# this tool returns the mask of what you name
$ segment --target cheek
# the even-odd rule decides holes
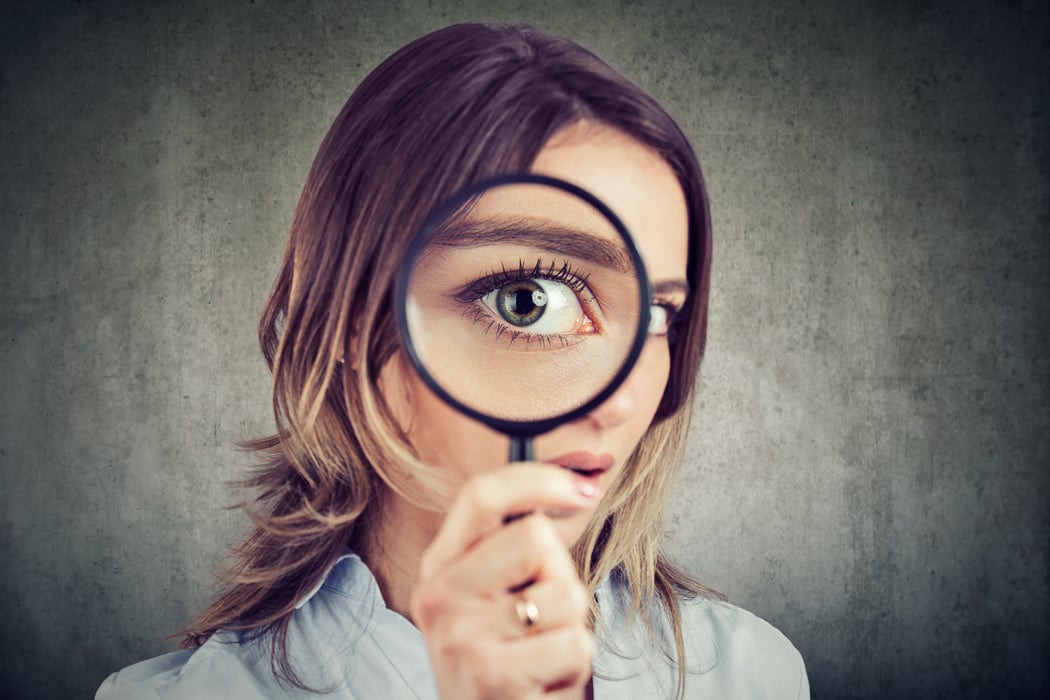
[[[424,462],[465,478],[473,474],[490,469],[506,460],[507,438],[454,410],[431,391],[409,366],[399,353],[381,370],[379,386],[384,398],[420,459]]]
[[[648,340],[638,362],[637,373],[640,375],[636,384],[638,393],[639,409],[638,413],[645,417],[646,425],[652,420],[669,379],[670,367],[670,350],[666,337],[653,337]]]
[[[413,374],[409,382],[411,398],[411,415],[408,436],[420,459],[428,464],[447,470],[464,478],[493,468],[506,460],[507,444],[506,437],[463,415],[448,405],[429,390],[424,383]]]

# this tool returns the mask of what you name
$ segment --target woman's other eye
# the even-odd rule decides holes
[[[493,290],[480,298],[481,302],[500,319],[515,328],[519,328],[531,334],[558,335],[590,334],[597,332],[594,322],[583,309],[575,292],[566,284],[553,280],[538,278],[530,278],[511,282]]]
[[[650,317],[648,329],[648,334],[658,336],[666,336],[681,313],[681,309],[674,305],[663,302],[654,301],[650,307]]]

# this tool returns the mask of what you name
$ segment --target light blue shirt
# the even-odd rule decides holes
[[[334,700],[438,700],[437,693],[423,636],[406,618],[386,607],[374,576],[356,554],[346,554],[337,561],[323,583],[300,603],[290,622],[288,645],[291,662],[307,685],[325,690],[321,695],[279,685],[272,675],[268,640],[242,642],[236,633],[216,633],[201,648],[176,652],[137,663],[109,676],[98,691],[95,700],[253,700],[257,699]],[[808,681],[801,655],[777,629],[750,613],[726,603],[700,598],[681,602],[687,662],[686,698],[809,698]],[[656,639],[638,618],[628,625],[624,586],[608,578],[598,590],[598,603],[604,625],[599,629],[593,666],[595,700],[647,700],[674,697],[678,672],[672,661],[674,646],[671,630],[662,613],[652,614]]]

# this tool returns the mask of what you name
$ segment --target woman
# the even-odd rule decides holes
[[[250,512],[256,528],[235,551],[228,589],[188,627],[183,650],[133,666],[108,678],[97,698],[416,697],[808,697],[802,658],[769,624],[727,604],[668,563],[658,552],[665,498],[675,476],[704,345],[711,245],[707,202],[698,162],[681,130],[654,100],[583,48],[525,26],[451,26],[413,41],[376,68],[351,96],[318,150],[294,218],[284,260],[260,325],[261,346],[273,372],[277,435],[251,444],[266,460],[248,483],[263,493]],[[536,462],[506,465],[506,438],[455,411],[431,393],[404,358],[392,314],[392,286],[410,237],[434,209],[463,187],[498,174],[543,173],[583,187],[610,204],[634,235],[654,289],[652,324],[640,359],[623,385],[592,412],[535,439]]]

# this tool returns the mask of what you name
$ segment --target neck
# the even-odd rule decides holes
[[[418,582],[419,566],[422,555],[436,534],[444,518],[444,514],[421,509],[386,488],[372,524],[356,544],[357,552],[376,578],[387,607],[405,617],[411,621],[410,604],[412,593]]]

